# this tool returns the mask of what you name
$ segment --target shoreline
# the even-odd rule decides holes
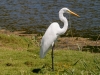
[[[97,39],[96,41],[90,39],[90,38],[76,37],[59,37],[55,45],[55,48],[58,49],[63,49],[76,50],[88,51],[90,49],[91,51],[91,48],[94,53],[95,51],[97,51],[95,52],[100,51],[100,40]],[[26,31],[17,31],[11,32],[7,30],[3,29],[1,31],[0,29],[0,33],[10,35],[12,34],[20,36],[27,37],[31,39],[33,39],[33,36],[35,38],[38,43],[40,43],[40,41],[42,37],[43,36],[38,36],[38,34],[25,34]]]

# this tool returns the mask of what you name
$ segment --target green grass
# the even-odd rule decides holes
[[[66,50],[54,50],[54,66],[55,70],[56,71],[52,72],[51,67],[51,51],[49,51],[44,59],[40,59],[39,56],[39,47],[33,41],[29,39],[24,37],[20,37],[15,35],[10,35],[8,36],[4,34],[1,34],[0,37],[0,41],[1,45],[0,50],[0,75],[99,75],[100,73],[100,54],[98,53],[94,53],[78,51]]]
[[[16,49],[20,50],[26,48],[28,48],[30,46],[35,45],[32,41],[32,40],[28,38],[22,37],[12,34],[8,35],[9,34],[0,34],[0,44],[3,48],[4,47],[12,49]]]

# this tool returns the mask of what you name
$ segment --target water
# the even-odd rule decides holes
[[[100,0],[0,0],[0,26],[2,27],[6,27],[8,29],[13,30],[20,29],[24,29],[28,30],[29,29],[31,31],[35,31],[33,30],[40,32],[45,30],[52,22],[57,21],[62,27],[63,25],[64,24],[60,22],[58,15],[59,10],[63,7],[67,7],[71,10],[75,12],[81,16],[82,17],[78,18],[74,16],[70,15],[69,24],[70,24],[69,27],[70,29],[71,27],[79,31],[84,30],[84,34],[85,34],[89,31],[95,34],[96,33],[97,35],[100,34]],[[79,34],[83,34],[83,31],[82,33]]]

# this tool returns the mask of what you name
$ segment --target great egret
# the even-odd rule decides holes
[[[43,37],[42,38],[41,43],[40,47],[41,45],[40,52],[40,57],[43,58],[44,58],[44,57],[50,48],[52,47],[52,54],[51,52],[52,58],[52,70],[54,70],[53,59],[53,52],[54,44],[58,37],[59,36],[65,33],[68,28],[68,20],[66,19],[67,18],[62,15],[65,13],[69,13],[74,15],[78,17],[80,16],[78,15],[67,8],[63,7],[65,8],[62,8],[59,12],[59,17],[60,19],[64,24],[63,28],[60,28],[59,24],[57,22],[53,22],[48,28],[45,33]]]

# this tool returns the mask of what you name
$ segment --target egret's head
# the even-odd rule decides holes
[[[75,13],[68,9],[68,8],[65,7],[61,9],[60,12],[63,13],[68,13],[78,17],[81,17],[79,15]]]

